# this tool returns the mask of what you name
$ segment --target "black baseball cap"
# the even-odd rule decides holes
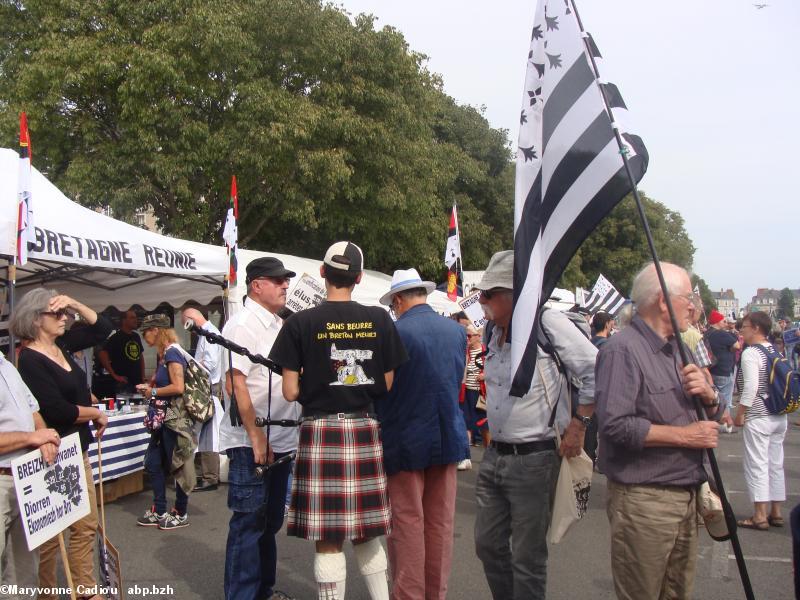
[[[282,261],[274,257],[262,257],[254,260],[249,263],[246,268],[246,283],[248,284],[254,280],[263,277],[295,277],[296,273],[288,269],[286,269]]]

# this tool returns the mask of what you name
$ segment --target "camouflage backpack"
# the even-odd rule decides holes
[[[175,344],[171,346],[180,350],[184,357],[187,364],[184,374],[184,390],[183,397],[185,408],[189,415],[195,422],[204,423],[211,419],[214,413],[214,405],[212,397],[210,377],[209,372],[179,345]]]

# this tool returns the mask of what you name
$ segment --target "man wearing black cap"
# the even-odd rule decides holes
[[[225,598],[231,600],[261,600],[267,598],[288,598],[284,594],[273,589],[276,581],[277,550],[275,537],[283,522],[288,479],[291,469],[291,462],[276,467],[261,479],[254,475],[255,465],[265,465],[294,451],[297,446],[297,431],[293,428],[272,427],[268,440],[265,430],[255,425],[255,418],[298,419],[300,411],[296,404],[290,404],[283,398],[280,375],[271,375],[268,369],[238,354],[230,354],[229,382],[233,389],[241,425],[233,425],[230,414],[232,402],[229,397],[220,429],[220,451],[227,453],[229,460],[228,506],[232,511],[227,542],[224,582]],[[223,336],[257,354],[267,356],[284,322],[277,314],[285,305],[289,280],[296,275],[274,256],[253,260],[246,268],[247,293],[240,311],[231,318],[223,329]]]
[[[345,598],[346,566],[342,548],[344,540],[352,540],[358,565],[372,600],[388,600],[386,555],[377,537],[388,533],[391,525],[381,442],[373,406],[376,401],[385,398],[393,380],[394,369],[407,359],[406,352],[388,313],[381,308],[363,306],[351,300],[353,288],[362,279],[363,255],[360,248],[351,242],[337,242],[328,249],[319,273],[325,280],[327,299],[320,306],[297,313],[288,319],[270,353],[270,358],[283,367],[283,394],[288,401],[297,400],[304,407],[287,529],[287,534],[316,541],[314,572],[319,599],[334,600]]]

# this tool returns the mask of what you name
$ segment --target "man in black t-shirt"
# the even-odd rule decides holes
[[[289,401],[299,400],[303,407],[303,422],[301,426],[288,520],[287,534],[316,541],[314,572],[320,598],[335,599],[344,597],[346,566],[342,549],[344,540],[352,540],[358,565],[373,600],[388,600],[385,553],[377,537],[390,531],[390,513],[378,423],[373,412],[374,401],[385,397],[392,384],[394,369],[408,358],[389,314],[379,307],[365,307],[351,300],[353,287],[362,280],[363,254],[359,247],[349,242],[338,242],[328,249],[319,274],[326,280],[327,300],[317,307],[293,315],[284,324],[270,352],[270,358],[282,367],[283,397]]]
[[[134,310],[127,310],[122,317],[120,327],[106,342],[102,349],[98,353],[98,358],[103,367],[115,381],[116,392],[135,392],[135,385],[145,382],[143,348],[139,334],[135,331],[139,325],[138,316]]]

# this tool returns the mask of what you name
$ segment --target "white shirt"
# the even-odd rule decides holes
[[[257,416],[267,418],[269,413],[272,419],[298,419],[302,409],[297,402],[287,402],[282,395],[282,377],[272,373],[272,390],[271,410],[268,410],[268,394],[270,387],[270,370],[263,365],[252,363],[247,357],[231,352],[232,367],[246,376],[246,385]],[[282,320],[248,297],[241,311],[229,320],[223,328],[223,336],[253,353],[267,357],[282,325]],[[220,451],[238,447],[253,447],[244,426],[236,427],[232,426],[230,420],[231,399],[226,397],[226,408],[220,428]],[[274,452],[288,452],[297,449],[298,428],[271,426],[270,430],[269,442]],[[227,354],[225,354],[224,369],[228,368]]]
[[[512,376],[511,369],[511,344],[506,342],[501,349],[497,344],[502,330],[496,327],[488,344],[484,370],[486,389],[487,417],[492,439],[499,442],[521,443],[551,439],[557,437],[554,429],[548,426],[553,407],[558,399],[555,424],[562,435],[571,418],[569,385],[559,371],[554,360],[540,348],[538,352],[536,370],[530,391],[520,398],[509,395]],[[594,395],[594,367],[597,350],[566,316],[554,309],[548,309],[542,313],[543,324],[549,333],[551,342],[571,377],[573,384],[579,387],[579,404],[592,404]]]
[[[203,336],[199,336],[194,358],[203,366],[208,370],[211,383],[216,384],[221,381],[223,370],[222,364],[223,356],[223,347],[212,343]],[[201,329],[220,335],[219,330],[210,321],[206,321]]]
[[[32,414],[39,410],[38,403],[13,365],[0,354],[0,432],[31,432],[35,430],[35,426]],[[0,456],[0,467],[10,467],[12,460],[30,451],[32,448],[21,448]]]

